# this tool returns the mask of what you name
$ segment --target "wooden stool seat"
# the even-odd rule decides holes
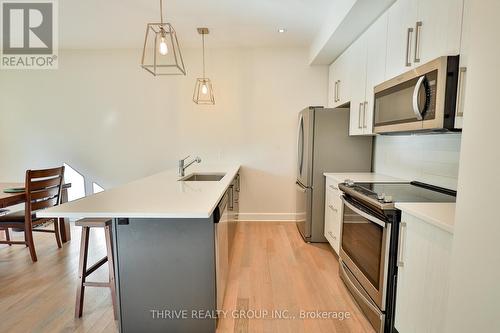
[[[105,227],[111,225],[112,221],[111,219],[107,218],[85,218],[75,221],[75,225],[77,226],[86,227]]]
[[[81,226],[82,230],[79,265],[78,282],[76,298],[75,315],[78,318],[82,316],[83,311],[84,295],[85,287],[105,287],[110,288],[111,292],[114,316],[116,320],[117,316],[116,293],[115,283],[114,266],[112,247],[112,220],[108,218],[84,218],[75,222],[75,226]],[[107,255],[99,260],[91,266],[87,268],[88,249],[90,228],[104,228],[105,234]],[[109,273],[109,280],[106,282],[94,282],[86,281],[86,278],[100,267],[106,263],[108,261]]]

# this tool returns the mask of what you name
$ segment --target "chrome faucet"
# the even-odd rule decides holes
[[[183,177],[185,174],[185,170],[194,163],[199,163],[201,162],[201,158],[198,156],[195,158],[190,162],[185,165],[185,160],[189,158],[190,157],[189,155],[183,159],[179,160],[178,167],[179,165],[179,176]]]

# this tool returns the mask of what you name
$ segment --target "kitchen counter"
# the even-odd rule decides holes
[[[239,202],[239,187],[236,179],[240,166],[208,166],[201,164],[190,167],[186,172],[186,177],[194,173],[203,174],[210,173],[225,174],[221,181],[180,181],[176,169],[168,170],[94,195],[38,212],[39,217],[95,218],[112,218],[113,251],[120,332],[138,332],[147,327],[149,332],[192,332],[215,333],[217,321],[215,316],[196,318],[192,313],[201,310],[211,314],[221,307],[227,280],[228,264],[238,218]],[[186,318],[182,320],[157,320],[165,319],[163,310],[178,314],[185,310]]]
[[[240,169],[240,165],[226,166],[212,166],[200,164],[191,166],[186,172],[186,176],[194,172],[203,173],[226,173],[221,181],[179,181],[178,170],[172,169],[147,177],[74,201],[41,211],[37,212],[37,217],[91,218],[203,218],[209,218],[225,192]]]
[[[417,217],[419,219],[436,226],[450,233],[453,233],[454,222],[455,218],[455,203],[396,203],[396,208],[400,209],[404,213]]]
[[[403,182],[409,182],[406,180],[381,174],[375,173],[324,173],[324,176],[331,178],[339,182],[343,182],[347,179],[354,180],[352,181],[360,183],[369,182],[376,182],[374,183],[383,182],[396,182],[394,183]]]

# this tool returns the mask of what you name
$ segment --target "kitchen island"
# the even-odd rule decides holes
[[[197,178],[189,174],[181,180],[176,170],[168,170],[91,196],[39,212],[36,217],[95,218],[113,218],[113,251],[115,265],[120,332],[216,332],[217,310],[221,309],[228,271],[229,253],[234,236],[238,210],[239,166],[199,166],[193,173]]]

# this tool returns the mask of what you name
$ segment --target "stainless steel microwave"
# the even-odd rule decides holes
[[[374,89],[374,133],[387,134],[401,132],[432,131],[449,131],[460,130],[456,118],[457,88],[459,80],[459,56],[447,56],[439,58],[378,85]]]

